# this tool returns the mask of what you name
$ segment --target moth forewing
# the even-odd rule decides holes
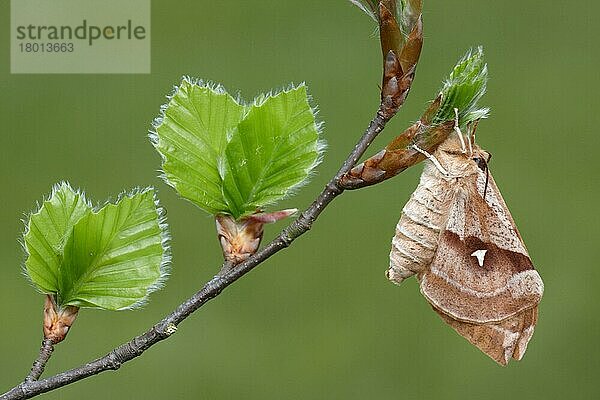
[[[532,264],[525,246],[492,176],[478,164],[477,159],[486,155],[476,144],[470,152],[464,153],[458,137],[454,136],[442,144],[432,156],[436,162],[427,161],[419,185],[404,208],[392,244],[388,278],[396,283],[416,273],[423,294],[439,315],[460,334],[500,364],[505,365],[512,358],[521,359],[533,332],[537,318],[537,307],[543,292],[543,284]]]

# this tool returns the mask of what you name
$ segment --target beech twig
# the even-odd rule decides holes
[[[45,366],[52,354],[54,349],[54,344],[53,340],[47,338],[42,341],[42,343],[38,357],[34,362],[30,372],[26,378],[25,377],[25,382],[28,383],[35,381],[41,376],[45,368]]]
[[[376,137],[383,129],[388,120],[379,109],[375,117],[340,169],[310,206],[304,211],[273,240],[257,253],[233,268],[223,267],[223,273],[214,277],[199,291],[183,303],[174,311],[144,333],[121,345],[102,357],[75,368],[42,380],[29,379],[5,393],[0,399],[5,400],[27,399],[109,370],[117,370],[123,364],[139,356],[150,347],[167,338],[176,331],[178,325],[204,304],[218,295],[227,287],[273,255],[288,246],[297,238],[308,231],[321,213],[331,202],[344,191],[339,183],[342,176],[352,169]],[[44,361],[38,374],[43,371]],[[37,360],[32,371],[36,368]]]
[[[44,359],[41,353],[32,370],[31,377],[2,395],[0,399],[5,400],[27,399],[78,381],[108,370],[117,370],[123,364],[139,356],[152,346],[169,337],[176,331],[179,324],[207,302],[217,296],[227,287],[273,255],[288,246],[297,238],[308,231],[314,222],[328,205],[347,188],[357,188],[366,184],[364,168],[350,175],[351,184],[343,179],[357,163],[367,149],[404,102],[412,84],[422,44],[421,0],[412,1],[414,14],[407,32],[408,36],[405,40],[395,15],[396,0],[388,0],[378,3],[377,9],[374,2],[369,2],[373,12],[368,14],[379,21],[384,62],[383,69],[383,80],[380,105],[374,118],[338,171],[308,208],[304,211],[273,240],[263,248],[238,264],[236,260],[225,261],[219,273],[208,282],[195,294],[147,331],[114,349],[102,357],[75,368],[42,380],[36,380],[40,375],[49,356]],[[382,158],[381,166],[392,177],[392,169],[387,167],[386,158]],[[402,166],[418,162],[418,158],[406,156],[411,159],[403,162]],[[415,136],[405,135],[401,141],[412,139]]]

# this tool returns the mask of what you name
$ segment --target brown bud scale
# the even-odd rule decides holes
[[[54,296],[49,294],[45,297],[43,331],[45,338],[51,340],[54,345],[64,340],[76,318],[78,314],[79,308],[74,306],[67,306],[61,307],[57,306]]]

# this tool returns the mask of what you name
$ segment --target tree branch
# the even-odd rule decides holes
[[[354,188],[342,179],[350,172],[373,141],[403,104],[411,88],[421,50],[423,38],[421,8],[421,0],[411,1],[412,8],[404,10],[409,21],[408,25],[398,20],[399,15],[395,12],[397,0],[378,2],[367,0],[372,13],[363,6],[361,8],[379,22],[383,61],[383,74],[380,105],[374,118],[338,171],[309,207],[304,211],[273,240],[262,249],[237,265],[226,260],[219,273],[206,283],[202,289],[180,305],[175,310],[144,333],[121,345],[102,357],[81,366],[42,380],[35,380],[41,373],[49,355],[44,359],[41,352],[40,357],[35,364],[29,379],[2,395],[1,400],[27,399],[72,383],[108,370],[116,370],[123,364],[141,355],[148,349],[159,342],[166,339],[176,331],[179,324],[207,302],[217,296],[227,287],[273,255],[288,246],[297,238],[308,231],[314,222],[328,205],[347,188]],[[364,168],[350,176],[352,181],[366,182]],[[391,173],[392,169],[386,159],[376,165]],[[406,165],[417,163],[417,159],[412,157]],[[360,6],[360,2],[352,1]]]
[[[176,331],[179,324],[207,302],[217,296],[227,287],[273,255],[288,246],[297,238],[308,231],[321,213],[336,197],[343,193],[344,189],[340,184],[340,180],[358,161],[391,117],[385,117],[381,107],[367,129],[339,170],[309,207],[303,212],[274,239],[261,250],[238,265],[232,268],[224,266],[222,273],[214,277],[199,291],[180,305],[175,310],[144,333],[121,345],[102,357],[78,367],[39,381],[29,379],[5,393],[0,399],[5,400],[27,399],[109,370],[117,370],[123,364],[139,356],[152,346],[166,339]],[[41,354],[31,370],[36,369],[37,378],[42,373],[47,357],[41,364],[39,375],[35,366],[41,358]]]
[[[31,382],[37,380],[42,374],[45,368],[45,366],[52,354],[54,349],[54,343],[52,339],[45,338],[42,343],[38,357],[33,364],[30,372],[26,378],[25,377],[25,382]]]

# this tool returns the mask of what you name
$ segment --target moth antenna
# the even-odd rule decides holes
[[[428,158],[441,173],[445,176],[449,177],[450,175],[443,167],[437,159],[432,155],[426,151],[420,148],[415,144],[414,143],[411,147]]]
[[[458,108],[454,108],[455,116],[454,130],[458,135],[461,144],[462,152],[466,154],[466,148],[464,139],[461,131],[459,127],[459,115]]]

